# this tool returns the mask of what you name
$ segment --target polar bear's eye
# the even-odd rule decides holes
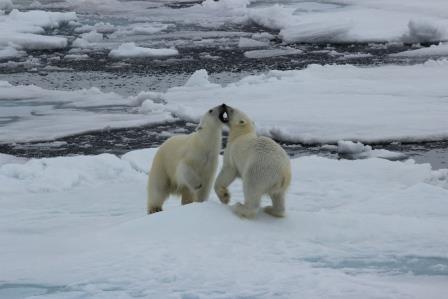
[[[240,124],[244,124],[246,122],[244,120],[240,120],[239,122]]]
[[[213,109],[210,109],[209,111],[210,115],[213,111]]]

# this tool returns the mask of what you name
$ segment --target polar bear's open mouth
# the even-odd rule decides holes
[[[227,111],[223,111],[219,114],[219,118],[223,123],[227,123],[229,120]]]

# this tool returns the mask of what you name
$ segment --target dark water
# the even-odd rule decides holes
[[[180,120],[165,124],[145,126],[134,128],[104,130],[80,134],[56,139],[52,141],[0,144],[0,152],[23,157],[34,158],[75,155],[94,155],[104,153],[109,153],[120,155],[132,150],[154,147],[158,147],[168,138],[176,134],[187,134],[194,131],[197,124]],[[385,149],[405,154],[404,159],[411,158],[420,163],[430,163],[434,169],[448,168],[448,141],[437,141],[439,142],[413,143],[392,143],[371,145],[373,149]],[[287,144],[277,140],[292,158],[307,155],[317,155],[337,159],[350,157],[339,155],[335,148],[331,149],[317,145]]]

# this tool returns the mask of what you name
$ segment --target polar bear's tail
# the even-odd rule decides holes
[[[280,187],[282,190],[286,190],[289,186],[291,182],[291,172],[289,164],[288,167],[285,167],[282,172],[282,180],[280,186]]]

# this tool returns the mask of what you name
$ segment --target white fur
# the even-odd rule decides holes
[[[197,131],[188,135],[179,135],[170,138],[161,145],[154,158],[149,175],[147,190],[147,213],[153,213],[161,211],[164,202],[170,194],[180,194],[182,199],[182,204],[187,204],[195,201],[200,202],[207,200],[209,195],[213,180],[216,172],[219,153],[221,148],[221,138],[222,124],[218,117],[220,112],[221,107],[215,107],[205,114],[202,118]]]
[[[262,196],[266,194],[270,196],[272,200],[272,206],[265,207],[264,211],[272,216],[283,217],[285,210],[285,193],[291,181],[291,171],[289,158],[284,150],[275,142],[269,138],[256,135],[254,124],[245,114],[238,110],[227,106],[228,108],[229,126],[230,127],[229,138],[224,154],[224,159],[223,166],[218,176],[214,186],[215,192],[223,203],[227,204],[231,198],[227,187],[238,177],[242,178],[244,195],[244,204],[239,203],[235,204],[233,208],[234,212],[240,216],[250,218],[254,217],[258,210]]]

